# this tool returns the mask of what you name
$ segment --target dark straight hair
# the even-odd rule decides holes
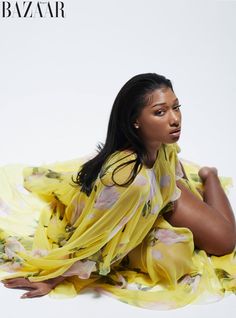
[[[134,165],[130,179],[126,182],[118,185],[125,186],[131,184],[136,176],[142,168],[142,163],[147,156],[147,151],[142,141],[138,135],[134,126],[135,121],[140,114],[142,110],[148,102],[150,95],[154,90],[162,88],[163,86],[169,88],[173,91],[172,82],[164,76],[154,73],[145,73],[134,76],[127,82],[123,86],[116,97],[111,110],[108,126],[105,144],[101,143],[101,142],[97,144],[97,155],[82,165],[80,171],[77,173],[76,180],[72,179],[72,180],[76,185],[81,187],[81,191],[89,195],[91,192],[94,182],[98,176],[104,175],[105,172],[102,168],[108,157],[117,151],[129,149],[138,155],[135,160],[131,160],[125,163],[125,165],[134,163]],[[115,184],[117,184],[114,180],[112,174],[112,179]],[[121,166],[119,166],[112,172],[113,172]]]

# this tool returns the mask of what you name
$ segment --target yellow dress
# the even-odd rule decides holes
[[[181,172],[178,154],[180,150],[178,144],[162,144],[153,168],[143,167],[132,183],[126,187],[114,185],[112,175],[116,167],[137,157],[127,151],[117,151],[110,156],[98,175],[89,196],[80,191],[79,187],[72,182],[72,176],[75,181],[80,165],[90,158],[81,158],[34,167],[21,164],[11,164],[0,167],[0,279],[16,277],[27,277],[34,282],[61,276],[65,276],[65,281],[57,286],[49,295],[56,297],[74,297],[87,287],[112,296],[125,303],[149,309],[172,309],[194,303],[214,301],[220,299],[226,294],[236,291],[236,251],[222,257],[209,256],[202,250],[194,249],[192,232],[188,228],[173,227],[164,219],[163,214],[173,208],[173,202],[180,197],[181,191],[176,184],[176,180],[180,180],[201,200],[202,183],[197,173],[200,167],[194,163],[181,159],[188,178],[184,179]],[[114,173],[114,180],[120,185],[128,180],[133,167],[130,163]],[[231,178],[219,177],[226,194],[232,183]]]

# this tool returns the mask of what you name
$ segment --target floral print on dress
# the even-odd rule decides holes
[[[62,173],[57,172],[50,169],[47,169],[39,167],[32,167],[32,171],[30,175],[25,177],[25,180],[23,180],[29,182],[33,182],[36,180],[41,178],[45,176],[46,177],[52,179],[57,179],[60,181],[62,181]]]
[[[0,269],[6,271],[10,272],[14,272],[18,270],[22,267],[22,264],[23,260],[17,254],[17,252],[25,251],[25,249],[21,243],[14,237],[9,237],[4,239],[0,239]]]
[[[18,258],[14,259],[16,260],[10,262],[5,260],[5,263],[1,262],[1,258],[0,261],[0,270],[6,271],[10,273],[13,273],[18,271],[21,270],[22,266],[22,260]]]
[[[82,261],[78,260],[80,261],[76,261],[67,271],[62,274],[63,277],[68,277],[76,275],[80,278],[83,279],[87,279],[90,277],[91,273],[92,272],[97,270],[96,266],[96,262],[89,260]]]
[[[151,200],[156,196],[157,192],[157,181],[156,176],[153,170],[151,169],[146,170],[148,171],[150,182],[150,188],[148,200]]]
[[[47,256],[49,253],[49,251],[45,249],[34,249],[31,253],[32,256],[36,257],[40,257]]]
[[[188,240],[188,238],[183,234],[178,234],[172,230],[166,229],[157,229],[154,233],[155,238],[159,240],[161,242],[167,245],[171,245],[175,243],[182,242],[184,242]]]
[[[62,173],[59,173],[50,169],[49,168],[45,175],[47,178],[50,178],[62,180]]]
[[[80,202],[79,203],[77,198],[75,198],[72,204],[73,204],[73,214],[72,212],[70,223],[73,224],[76,222],[82,213],[83,210],[85,206],[85,202],[82,201]]]
[[[154,215],[158,213],[160,209],[160,203],[155,203],[155,205],[153,205],[154,203],[154,199],[157,195],[158,191],[158,186],[155,173],[152,169],[147,169],[147,171],[149,178],[150,185],[149,192],[147,200],[144,204],[142,210],[142,215],[143,217],[147,217],[150,215]]]
[[[124,225],[128,223],[128,222],[132,217],[135,213],[137,208],[139,205],[139,204],[138,202],[135,208],[134,206],[132,213],[128,216],[123,217],[116,227],[113,229],[109,235],[109,239],[110,239],[120,230],[124,227]]]
[[[45,169],[42,170],[37,167],[32,167],[34,168],[30,168],[32,169],[30,175],[26,175],[24,179],[24,181],[29,182],[31,182],[37,179],[38,179],[42,178],[45,174]]]
[[[27,167],[22,176],[33,181],[25,184],[35,193],[24,193],[18,184],[23,172],[16,166],[0,169],[1,198],[11,209],[9,219],[4,204],[3,214],[7,216],[0,217],[0,254],[0,273],[2,278],[10,273],[15,277],[25,276],[40,281],[42,277],[46,280],[64,272],[72,284],[80,278],[81,286],[100,289],[129,304],[151,309],[167,309],[181,307],[200,299],[207,300],[208,295],[230,293],[236,291],[235,262],[235,252],[223,257],[208,257],[204,251],[193,250],[194,244],[192,235],[184,228],[176,228],[169,224],[161,214],[173,209],[173,203],[170,199],[176,199],[178,190],[174,189],[174,182],[179,174],[175,145],[165,144],[165,151],[159,157],[152,169],[141,169],[132,183],[123,188],[116,185],[106,188],[98,177],[90,197],[81,192],[79,186],[72,189],[70,175],[76,177],[80,164],[78,160],[51,165],[52,171],[42,167]],[[190,181],[182,180],[192,191],[201,185],[197,181],[197,168],[191,164],[187,165],[180,159]],[[62,293],[61,296],[75,296],[81,289],[73,289],[67,284],[63,284],[55,290],[55,294]],[[123,151],[117,151],[111,160],[114,164],[103,181],[110,180],[110,173],[119,166]],[[132,255],[136,256],[135,250],[142,242],[141,251],[133,265]],[[127,165],[124,173],[121,172],[121,178],[131,176],[129,169],[133,165]],[[159,279],[159,269],[162,265],[167,274]],[[229,186],[225,178],[220,180],[224,191]],[[173,287],[166,281],[167,276],[173,279]],[[12,240],[6,239],[11,232],[16,233]],[[39,227],[32,229],[32,219]],[[31,217],[33,212],[38,210],[38,216]],[[25,209],[21,201],[28,203]],[[61,201],[61,205],[56,199],[57,194]],[[22,244],[26,252],[21,252]],[[40,200],[36,198],[35,194],[39,194]],[[25,228],[20,226],[25,222]]]
[[[94,207],[95,208],[99,210],[103,210],[111,208],[116,202],[118,200],[119,196],[119,192],[113,186],[109,187],[105,186],[104,188],[99,195],[95,202]]]
[[[151,202],[149,199],[146,203],[145,201],[142,211],[142,216],[144,217],[148,217],[149,213],[150,215],[151,207]]]
[[[170,175],[162,175],[160,181],[160,187],[169,187],[170,185],[171,179]]]
[[[158,213],[160,210],[160,204],[158,203],[156,203],[154,207],[151,209],[150,214],[153,215],[158,214]]]
[[[146,185],[148,181],[147,180],[143,175],[138,174],[135,179],[133,183],[134,184],[138,186],[142,186],[141,187]]]
[[[15,238],[14,237],[10,237],[6,239],[5,244],[5,254],[9,257],[7,258],[11,259],[15,257],[17,252],[24,251],[25,251],[25,249],[21,243]]]
[[[153,249],[152,252],[152,256],[155,260],[159,260],[163,258],[163,256],[161,252],[157,250]]]
[[[108,239],[109,241],[122,227],[129,221],[130,217],[124,217],[119,223],[110,233]]]
[[[186,284],[190,286],[191,288],[191,293],[197,292],[196,291],[197,289],[201,280],[201,276],[202,275],[198,274],[194,276],[192,276],[188,274],[186,274],[182,279],[181,277],[180,284]]]

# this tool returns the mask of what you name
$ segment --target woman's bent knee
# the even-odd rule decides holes
[[[217,256],[224,256],[224,255],[232,253],[235,250],[236,246],[236,237],[234,233],[227,233],[227,235],[221,235],[221,239],[219,234],[218,240],[217,238],[214,245],[210,244],[211,245],[202,248],[209,254]]]

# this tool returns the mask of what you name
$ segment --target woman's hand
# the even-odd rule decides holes
[[[50,280],[46,281],[38,282],[31,282],[26,278],[15,278],[11,279],[7,279],[2,281],[5,287],[10,288],[14,288],[18,289],[29,290],[29,292],[25,293],[20,297],[22,298],[30,298],[43,296],[47,294],[55,287],[55,284],[52,280],[50,283]]]

